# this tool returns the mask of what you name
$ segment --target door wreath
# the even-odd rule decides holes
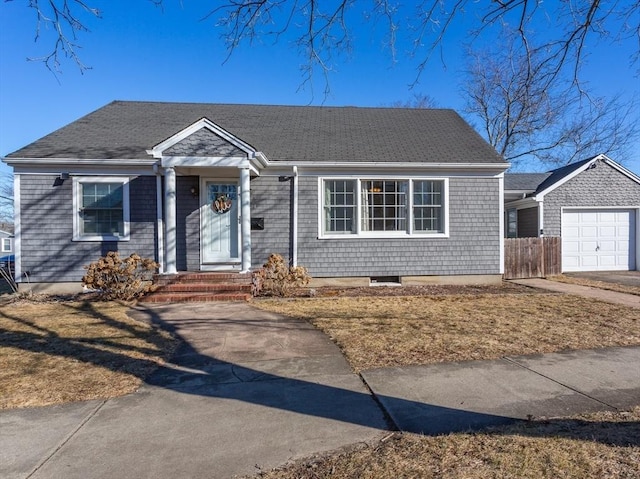
[[[219,214],[223,214],[229,211],[232,207],[232,201],[228,194],[221,194],[213,201],[211,206],[214,211]]]

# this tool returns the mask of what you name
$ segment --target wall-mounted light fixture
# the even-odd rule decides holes
[[[65,180],[69,179],[70,175],[68,172],[61,172],[58,177],[55,178],[53,186],[59,186],[63,185]]]

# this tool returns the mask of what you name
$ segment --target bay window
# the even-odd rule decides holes
[[[323,236],[344,235],[378,236],[421,235],[444,236],[448,234],[446,210],[448,179],[321,179],[322,203],[321,222]]]

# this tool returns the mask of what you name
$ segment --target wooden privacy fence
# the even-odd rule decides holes
[[[549,237],[537,238],[511,238],[505,239],[505,264],[504,279],[518,279],[544,277],[559,274],[561,273],[561,237]]]

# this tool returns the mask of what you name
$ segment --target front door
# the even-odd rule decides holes
[[[204,198],[205,203],[202,207],[202,264],[227,263],[235,263],[240,261],[239,255],[238,214],[239,208],[238,183],[206,181]]]

